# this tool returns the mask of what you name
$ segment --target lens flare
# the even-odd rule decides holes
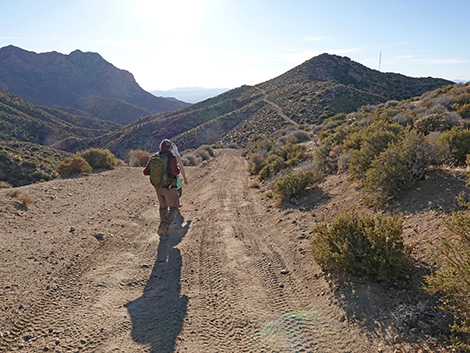
[[[297,311],[286,314],[275,320],[269,323],[257,332],[253,341],[254,348],[259,352],[309,352],[316,351],[322,348],[326,336],[338,334],[339,338],[344,332],[344,327],[338,323],[336,323],[327,315],[313,311]]]

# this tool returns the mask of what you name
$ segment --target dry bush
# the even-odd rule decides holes
[[[82,174],[88,174],[92,172],[92,168],[89,164],[85,159],[81,157],[76,156],[74,157],[69,157],[66,159],[57,163],[57,170],[58,174],[62,177],[68,177],[73,175]]]
[[[17,199],[19,203],[23,205],[23,206],[27,208],[34,203],[34,201],[30,196],[26,195],[19,195]]]
[[[211,158],[212,157],[214,156],[214,150],[212,146],[208,145],[203,145],[199,147],[198,147],[196,151],[196,153],[203,151],[207,152]]]
[[[130,150],[129,153],[129,166],[133,167],[137,167],[146,166],[151,157],[151,155],[149,152],[141,150]]]
[[[98,148],[94,148],[79,152],[76,154],[80,157],[84,158],[93,169],[112,169],[117,165],[117,161],[115,156],[109,150]]]
[[[211,156],[210,155],[208,151],[204,149],[197,149],[194,153],[195,155],[200,157],[201,160],[206,161],[204,160],[209,160]]]
[[[197,166],[199,163],[198,157],[192,152],[188,152],[183,155],[182,158],[181,157],[184,166]]]

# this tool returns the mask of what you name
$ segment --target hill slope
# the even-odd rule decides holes
[[[99,54],[77,50],[65,55],[56,52],[38,53],[24,50],[10,45],[6,47],[0,48],[0,88],[6,89],[15,94],[33,103],[48,106],[58,105],[67,107],[79,100],[93,96],[97,96],[102,98],[120,100],[156,113],[180,109],[189,104],[173,99],[167,99],[155,96],[143,90],[136,82],[131,73],[118,69],[102,58]]]
[[[15,140],[27,142],[38,143],[44,145],[51,145],[67,137],[85,138],[102,135],[111,131],[119,127],[116,123],[105,121],[84,115],[80,116],[67,113],[61,110],[37,105],[31,103],[17,96],[6,90],[0,89],[0,140]]]
[[[383,73],[369,69],[344,57],[323,54],[310,60],[278,77],[255,86],[243,86],[224,93],[218,96],[174,112],[169,112],[156,116],[149,116],[108,135],[92,140],[62,145],[67,151],[94,145],[105,147],[122,157],[130,148],[154,149],[162,138],[172,138],[184,149],[212,143],[217,141],[236,142],[243,145],[254,133],[270,133],[289,125],[321,123],[324,119],[337,113],[354,111],[363,105],[380,103],[393,99],[402,99],[420,95],[424,92],[453,83],[445,80],[430,78],[413,78],[391,73]]]

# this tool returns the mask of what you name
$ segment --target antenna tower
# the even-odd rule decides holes
[[[379,59],[379,72],[381,69],[381,62],[382,52],[380,52]]]

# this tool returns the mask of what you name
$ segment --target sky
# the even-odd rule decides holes
[[[118,68],[131,72],[140,86],[146,90],[166,90],[183,87],[228,88],[257,84],[274,78],[312,58],[323,53],[345,56],[372,69],[415,77],[437,77],[453,80],[470,80],[470,23],[468,19],[470,11],[470,1],[462,0],[228,0],[0,0],[0,47],[12,45],[38,53],[56,51],[66,55],[75,50],[98,53],[106,60]]]

